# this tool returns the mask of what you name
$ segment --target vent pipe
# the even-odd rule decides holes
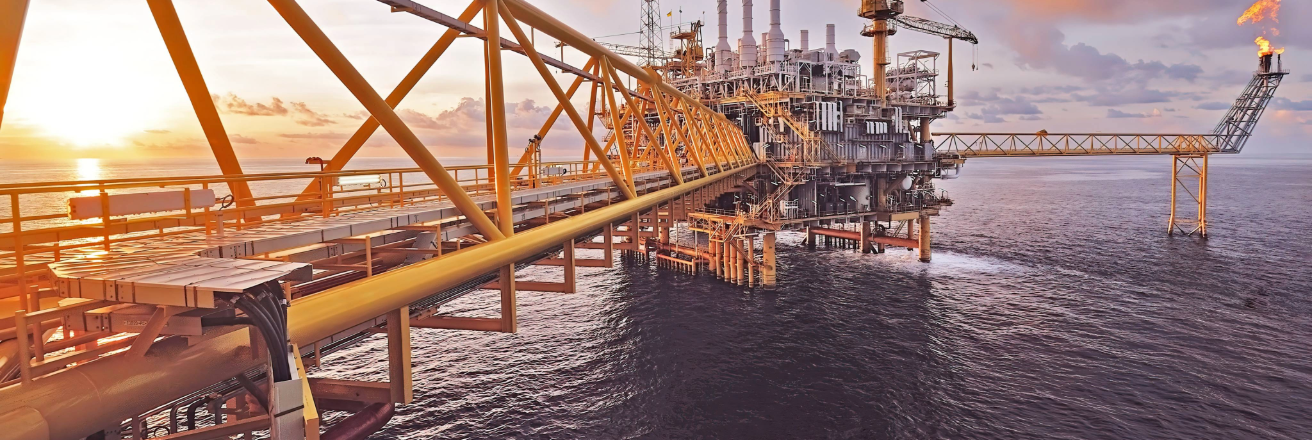
[[[718,71],[723,72],[731,70],[732,52],[733,50],[729,43],[728,36],[728,0],[718,0],[718,42],[716,46],[716,67]]]
[[[771,21],[767,39],[767,62],[781,62],[785,61],[785,36],[781,29],[781,11],[780,0],[771,0],[770,5]]]
[[[743,0],[743,35],[740,41],[740,46],[739,63],[741,67],[755,67],[758,59],[758,53],[755,39],[752,28],[752,16],[753,0]]]

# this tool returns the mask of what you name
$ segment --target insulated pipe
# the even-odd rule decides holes
[[[739,62],[741,67],[752,67],[756,66],[758,57],[757,44],[753,36],[752,21],[753,20],[752,13],[753,4],[752,0],[743,0],[743,35],[740,41],[740,58]]]
[[[374,403],[353,415],[335,424],[320,436],[320,440],[364,440],[387,424],[395,413],[395,406],[391,403]]]
[[[118,424],[135,415],[260,365],[261,360],[251,355],[249,329],[240,329],[183,349],[164,353],[149,353],[144,357],[111,356],[40,378],[27,385],[15,385],[0,389],[0,432],[26,440],[77,439]]]

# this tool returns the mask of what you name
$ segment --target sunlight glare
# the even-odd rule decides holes
[[[33,125],[40,133],[79,147],[128,145],[130,135],[160,127],[170,115],[169,105],[185,97],[157,31],[144,26],[127,26],[113,19],[102,22],[81,21],[64,32],[53,36],[34,30],[30,39],[25,37],[24,46],[39,50],[20,51],[7,110],[18,122]]]

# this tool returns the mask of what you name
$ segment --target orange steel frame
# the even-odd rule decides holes
[[[167,178],[116,179],[0,185],[0,196],[10,200],[9,218],[0,220],[10,231],[0,231],[0,298],[18,297],[23,308],[12,319],[0,317],[0,338],[8,331],[20,340],[21,384],[0,384],[0,393],[15,391],[27,397],[6,401],[21,405],[40,405],[41,399],[24,391],[59,386],[64,381],[32,378],[127,349],[127,359],[143,355],[175,310],[159,308],[140,337],[130,335],[84,350],[72,342],[99,341],[108,334],[67,335],[69,343],[45,345],[42,330],[61,321],[49,319],[81,310],[42,307],[39,297],[53,292],[44,264],[112,249],[119,244],[202,231],[209,234],[301,219],[437,200],[449,201],[479,233],[462,249],[443,256],[441,246],[432,251],[446,265],[468,266],[470,273],[440,274],[433,289],[492,270],[500,272],[501,314],[499,319],[432,317],[409,321],[410,312],[399,303],[387,306],[393,401],[409,402],[408,330],[411,325],[517,332],[514,262],[540,251],[543,246],[621,220],[729,176],[747,172],[757,160],[736,124],[663,82],[657,72],[637,67],[522,0],[473,0],[457,18],[466,25],[448,28],[385,99],[373,88],[295,0],[268,0],[275,10],[371,115],[318,172],[247,174],[242,169],[171,0],[146,1],[223,175]],[[488,164],[446,168],[395,113],[395,108],[461,35],[483,40],[486,81]],[[539,144],[563,113],[583,138],[582,162],[541,162],[534,143],[512,164],[508,139],[501,51],[508,46],[501,34],[508,31],[558,102],[538,133]],[[30,199],[86,191],[96,191],[106,208],[112,194],[141,187],[183,190],[228,188],[236,206],[225,210],[197,206],[158,214],[109,217],[77,222],[65,220],[63,214],[34,206]],[[546,215],[547,225],[517,232],[511,202],[512,191],[578,180],[609,178],[624,201],[557,221]],[[129,417],[165,396],[143,392],[119,397],[109,408],[83,409],[79,417],[50,424],[24,425],[24,429],[45,429],[48,436],[101,427],[97,423]],[[28,0],[0,0],[0,110],[7,97]],[[587,61],[567,90],[562,88],[522,27],[528,26],[588,55]],[[414,168],[343,171],[364,143],[379,128],[383,128],[418,166]],[[375,248],[366,236],[363,265],[342,264],[343,269],[356,268],[379,287],[402,280],[389,272],[374,274],[373,253],[425,253],[424,249]],[[658,170],[667,172],[671,188],[639,195],[634,176]],[[254,194],[251,184],[276,181],[305,181],[304,190],[286,194]],[[386,175],[385,184],[363,188],[340,188],[332,183],[341,176]],[[186,386],[236,365],[215,365],[170,372],[192,376],[171,385]],[[565,250],[566,282],[561,288],[533,282],[524,287],[573,291],[573,244]],[[570,101],[586,81],[590,90],[588,114],[582,115]],[[603,145],[594,133],[596,118],[608,113],[611,138]],[[47,353],[74,348],[76,362],[42,362]],[[315,323],[310,335],[359,322],[351,319]],[[486,213],[471,198],[476,195],[494,195],[496,208]],[[306,427],[318,421],[312,403],[306,408]],[[293,342],[303,345],[312,341],[293,328]],[[685,182],[684,167],[696,166],[697,177]],[[401,302],[415,292],[399,289],[392,297]],[[348,283],[338,295],[353,295],[355,283]],[[564,174],[542,175],[545,168],[564,169]],[[482,14],[483,30],[468,24]],[[292,310],[309,310],[299,301]],[[107,370],[118,364],[99,362]],[[636,92],[622,85],[637,84]]]

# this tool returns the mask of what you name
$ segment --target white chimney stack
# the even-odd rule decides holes
[[[741,67],[756,67],[758,56],[756,42],[753,35],[752,24],[752,10],[753,4],[752,0],[743,0],[743,35],[740,41],[740,46],[739,63]]]
[[[809,51],[809,30],[800,30],[800,49],[803,53]]]
[[[723,72],[732,70],[733,66],[730,66],[733,50],[729,43],[728,36],[728,0],[718,0],[718,19],[719,35],[718,42],[716,46],[716,67],[718,71]]]
[[[825,51],[828,56],[827,58],[831,61],[836,60],[838,53],[836,49],[836,33],[834,24],[826,24],[826,44]]]
[[[781,29],[781,11],[780,0],[771,0],[770,4],[771,10],[771,22],[767,40],[767,62],[782,62],[786,60],[785,51],[785,36]]]

